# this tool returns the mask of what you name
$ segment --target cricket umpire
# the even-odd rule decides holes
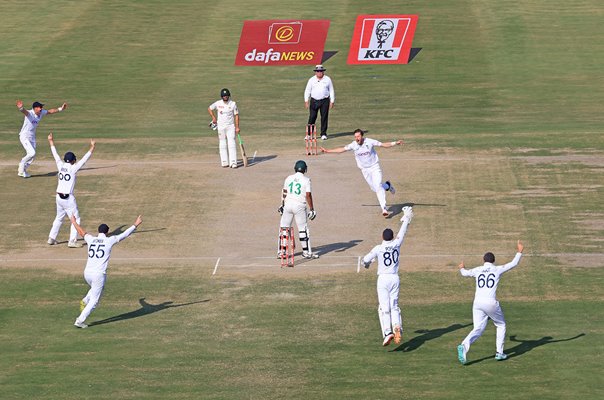
[[[325,75],[326,69],[321,65],[316,65],[314,71],[315,75],[308,80],[304,94],[305,107],[309,110],[309,115],[308,124],[315,124],[319,110],[321,114],[321,140],[327,140],[328,118],[329,110],[333,108],[335,101],[335,91],[331,78]]]

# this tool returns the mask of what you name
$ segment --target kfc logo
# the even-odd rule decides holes
[[[396,63],[407,64],[411,48],[412,41],[418,17],[414,15],[376,15],[370,16],[358,16],[348,58],[348,64],[394,64]]]

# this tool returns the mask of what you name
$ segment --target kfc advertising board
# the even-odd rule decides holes
[[[357,19],[348,57],[347,64],[407,64],[414,34],[418,19],[418,15],[359,15]]]
[[[330,20],[257,20],[255,21],[244,21],[237,54],[235,64],[241,66],[254,66],[313,65],[321,63]]]

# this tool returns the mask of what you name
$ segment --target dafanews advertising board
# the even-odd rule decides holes
[[[418,15],[359,15],[357,19],[348,57],[347,64],[407,64],[409,57],[413,38],[418,19]]]
[[[257,20],[253,21],[245,21],[242,30],[235,65],[246,66],[303,65],[307,64],[312,65],[321,64],[326,39],[330,21],[326,20]]]

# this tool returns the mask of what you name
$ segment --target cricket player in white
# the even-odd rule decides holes
[[[391,229],[384,229],[382,236],[383,242],[379,245],[375,246],[368,254],[363,257],[364,268],[368,268],[373,260],[377,258],[378,262],[377,278],[377,290],[379,305],[378,312],[383,338],[383,346],[388,346],[394,338],[395,344],[400,344],[403,330],[402,325],[402,317],[398,302],[400,279],[398,274],[399,264],[400,248],[402,244],[408,227],[413,217],[413,212],[412,207],[406,205],[403,209],[402,225],[396,237]]]
[[[26,152],[26,154],[19,163],[18,170],[18,176],[25,178],[29,178],[31,175],[26,171],[34,160],[36,153],[36,130],[39,123],[46,114],[52,114],[60,112],[67,108],[67,103],[63,103],[60,107],[47,110],[43,110],[44,104],[36,101],[32,105],[32,109],[28,110],[24,109],[22,100],[17,100],[16,105],[19,111],[25,115],[24,121],[19,135],[20,141]]]
[[[226,167],[237,168],[237,157],[236,134],[240,132],[239,123],[239,113],[236,102],[230,100],[230,91],[226,88],[221,90],[220,95],[222,99],[213,103],[208,107],[208,111],[212,119],[212,123],[217,125],[219,144],[219,151],[222,167]],[[217,116],[213,113],[216,109]]]
[[[283,228],[291,227],[294,217],[299,231],[299,239],[303,249],[303,257],[309,259],[314,259],[320,256],[312,251],[308,226],[308,219],[313,220],[317,216],[314,208],[311,185],[311,180],[304,175],[307,171],[307,165],[304,160],[299,160],[294,165],[295,174],[289,176],[285,179],[282,191],[282,204],[277,210],[281,214],[280,227]],[[277,258],[282,258],[281,250],[279,246]],[[280,246],[282,238],[279,238],[278,245]]]
[[[496,298],[496,292],[500,277],[504,273],[517,266],[520,261],[524,247],[520,240],[517,243],[517,253],[512,261],[502,266],[494,265],[495,257],[493,253],[489,252],[485,254],[483,258],[485,262],[483,266],[467,270],[463,262],[459,266],[461,275],[465,277],[474,277],[476,281],[476,288],[473,306],[473,322],[474,328],[457,348],[458,352],[458,359],[462,364],[466,364],[466,356],[472,343],[480,337],[486,327],[489,318],[492,319],[496,329],[496,361],[504,360],[508,357],[504,352],[504,345],[506,330],[506,325],[503,312]]]
[[[87,328],[85,321],[98,304],[104,288],[109,260],[111,255],[112,247],[133,233],[136,228],[142,223],[142,216],[139,215],[133,225],[119,235],[107,237],[106,235],[109,231],[109,227],[105,224],[101,224],[98,229],[99,233],[96,237],[86,232],[76,221],[74,216],[71,217],[71,222],[81,236],[82,235],[88,246],[88,257],[84,273],[84,277],[90,288],[86,295],[80,302],[80,314],[75,321],[74,326],[81,328]]]
[[[90,149],[77,164],[75,153],[69,152],[65,153],[63,161],[60,158],[55,147],[52,131],[48,136],[51,151],[56,163],[58,171],[58,182],[56,192],[56,207],[57,213],[49,234],[48,245],[54,245],[58,244],[56,239],[65,216],[69,218],[74,215],[78,224],[80,223],[80,217],[75,197],[73,193],[76,181],[76,174],[81,169],[91,156],[95,147],[95,140],[90,140]],[[74,226],[71,224],[68,246],[74,248],[83,247],[77,241],[77,232]]]
[[[390,214],[387,208],[386,201],[385,191],[388,190],[394,195],[395,189],[389,181],[382,183],[382,171],[379,162],[379,158],[374,147],[380,147],[389,148],[403,143],[402,140],[395,141],[387,143],[382,143],[376,140],[368,138],[364,138],[364,133],[360,128],[354,131],[355,141],[343,147],[332,149],[326,149],[321,146],[321,151],[325,153],[342,153],[346,151],[353,151],[355,155],[356,163],[370,187],[376,194],[384,217],[388,217]]]

